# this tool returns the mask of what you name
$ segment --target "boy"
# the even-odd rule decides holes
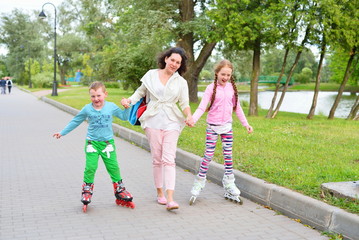
[[[117,204],[133,208],[136,207],[132,201],[132,195],[127,191],[125,189],[121,176],[116,154],[113,136],[112,121],[114,116],[115,116],[122,120],[127,121],[128,119],[129,110],[122,110],[115,103],[104,101],[108,94],[104,85],[102,82],[96,81],[91,84],[89,88],[91,103],[85,105],[82,109],[68,124],[62,131],[54,134],[53,137],[58,139],[63,136],[64,136],[80,125],[83,121],[87,120],[89,124],[87,134],[85,147],[86,159],[86,165],[84,173],[84,180],[82,194],[83,211],[86,212],[87,206],[91,201],[91,198],[93,193],[95,173],[97,169],[99,156],[101,156],[108,172],[112,180]]]

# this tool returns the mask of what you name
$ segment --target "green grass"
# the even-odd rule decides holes
[[[311,83],[307,84],[295,84],[291,86],[288,87],[288,91],[314,91],[315,85],[315,83]],[[339,84],[333,83],[321,83],[320,86],[320,91],[333,91],[337,92],[339,88]],[[260,82],[259,86],[264,87],[257,90],[260,91],[266,90],[273,91],[275,90],[275,84],[261,84]],[[250,91],[250,85],[248,84],[237,84],[237,87],[238,91]],[[347,85],[344,90],[344,91],[349,92],[359,92],[359,86],[353,86]],[[204,92],[207,86],[210,82],[200,82],[198,86],[198,91],[200,91]]]
[[[305,91],[314,91],[315,85],[315,83],[311,83],[307,84],[295,84],[291,86],[288,87],[288,90],[291,91],[300,91],[298,90]],[[333,83],[320,83],[320,91],[333,91],[337,92],[339,88],[339,84]],[[344,89],[344,91],[351,92],[359,92],[359,86],[353,86],[347,85]],[[273,83],[272,85],[268,85],[268,89],[267,87],[266,90],[275,90],[275,87]]]
[[[250,85],[248,84],[237,84],[237,90],[241,92],[242,91],[250,91]],[[210,82],[206,82],[206,83],[199,84],[198,87],[198,91],[200,92],[204,92],[208,84],[209,86]],[[259,91],[261,90],[260,88]]]
[[[280,112],[275,119],[265,119],[266,111],[260,109],[258,117],[247,117],[248,121],[254,128],[254,134],[247,134],[245,128],[241,126],[238,119],[234,116],[234,139],[233,156],[235,168],[271,183],[286,187],[316,199],[347,210],[353,213],[359,214],[359,201],[352,201],[340,199],[330,196],[320,197],[321,192],[320,185],[327,182],[355,181],[359,179],[359,121],[350,121],[342,119],[327,120],[325,116],[315,116],[314,120],[306,120],[306,114],[300,114],[284,112]],[[177,147],[202,157],[204,151],[205,123],[206,116],[204,114],[194,128],[186,128],[182,131]],[[58,97],[47,96],[75,108],[80,109],[90,101],[87,88],[78,88],[60,93]],[[130,96],[132,92],[119,89],[108,89],[109,95],[107,99],[119,105],[121,98]],[[136,131],[143,133],[142,129],[138,126],[133,126],[126,122],[121,121],[115,118],[115,123]],[[220,141],[218,142],[214,160],[219,163],[223,163]],[[192,113],[199,104],[191,103]],[[249,110],[244,107],[245,114]]]

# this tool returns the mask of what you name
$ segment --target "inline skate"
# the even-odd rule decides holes
[[[131,194],[127,191],[121,179],[120,181],[116,182],[113,183],[115,198],[116,196],[116,204],[119,205],[131,208],[135,208],[135,204],[132,202],[133,198]]]
[[[81,201],[83,204],[83,212],[85,212],[87,211],[87,207],[91,200],[93,193],[94,184],[92,183],[83,183],[82,188],[82,196]]]
[[[224,195],[225,199],[227,199],[235,202],[240,204],[241,205],[243,204],[243,200],[239,197],[241,192],[240,191],[237,187],[234,182],[235,181],[234,174],[230,174],[232,175],[224,175],[223,180],[222,178],[222,183],[225,191]]]
[[[195,202],[196,198],[200,195],[200,193],[205,186],[206,181],[206,177],[202,177],[196,176],[194,182],[191,192],[192,195],[189,201],[190,206],[191,205]]]

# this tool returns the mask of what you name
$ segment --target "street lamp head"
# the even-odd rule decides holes
[[[43,9],[39,15],[39,18],[43,19],[47,17],[44,12]]]

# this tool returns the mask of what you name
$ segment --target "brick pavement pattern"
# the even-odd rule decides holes
[[[68,135],[57,140],[52,138],[52,134],[60,130],[71,120],[73,116],[39,100],[30,94],[13,87],[13,92],[9,95],[0,95],[1,112],[0,117],[0,240],[35,239],[99,239],[203,239],[288,240],[308,239],[312,240],[329,239],[319,232],[293,220],[246,199],[242,206],[226,200],[222,196],[223,192],[222,187],[209,182],[201,195],[193,206],[189,206],[190,191],[194,178],[193,174],[177,167],[177,181],[175,199],[180,205],[180,210],[169,212],[163,206],[156,203],[155,189],[153,184],[151,160],[149,152],[119,138],[115,138],[119,163],[126,187],[133,194],[136,208],[131,209],[115,205],[111,181],[100,159],[95,181],[94,195],[86,213],[82,213],[81,188],[84,166],[84,147],[87,124],[85,122]]]

